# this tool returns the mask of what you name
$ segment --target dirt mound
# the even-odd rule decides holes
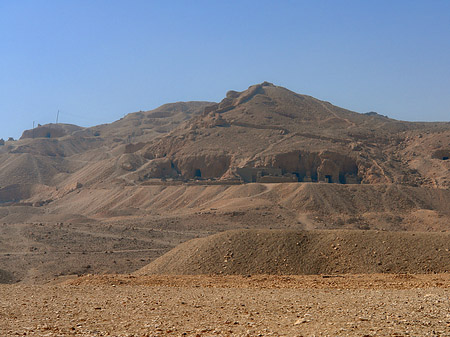
[[[284,274],[288,275],[303,274],[358,273],[425,273],[450,271],[450,233],[389,232],[377,231],[298,231],[264,230],[234,230],[199,239],[195,239],[182,244],[151,263],[137,272],[138,275],[163,274]]]

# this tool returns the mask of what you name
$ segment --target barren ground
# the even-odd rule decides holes
[[[408,275],[404,274],[390,275],[374,274],[370,275],[310,276],[168,276],[137,277],[128,275],[104,276],[86,276],[54,284],[40,285],[0,285],[0,336],[225,336],[450,336],[450,274]]]

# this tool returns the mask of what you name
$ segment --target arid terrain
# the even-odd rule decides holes
[[[86,276],[55,285],[0,285],[0,332],[2,336],[216,336],[450,336],[449,274],[410,275],[406,274],[372,274],[368,275],[316,276],[151,276]]]
[[[221,102],[178,102],[164,105],[154,110],[131,113],[116,122],[88,128],[64,124],[46,124],[24,132],[20,140],[0,144],[0,336],[28,335],[41,336],[152,336],[157,335],[220,336],[450,336],[449,278],[450,268],[450,122],[421,123],[394,120],[375,112],[359,113],[265,82],[241,92],[229,91]]]

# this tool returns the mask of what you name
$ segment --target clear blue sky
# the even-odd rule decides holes
[[[164,103],[189,100],[220,101],[229,89],[242,90],[253,84],[268,81],[358,112],[376,111],[401,120],[450,121],[450,1],[344,1],[268,1],[198,0],[194,1],[84,0],[0,0],[0,137],[19,137],[24,129],[31,128],[33,121],[43,124],[55,121],[56,113],[60,110],[60,121],[85,126],[111,122],[131,112],[152,109]]]

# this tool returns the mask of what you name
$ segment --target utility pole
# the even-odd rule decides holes
[[[34,140],[35,136],[35,129],[34,131],[35,127],[35,121],[33,121],[32,137]]]
[[[59,110],[58,108],[56,120],[56,124],[58,124],[59,114]]]

